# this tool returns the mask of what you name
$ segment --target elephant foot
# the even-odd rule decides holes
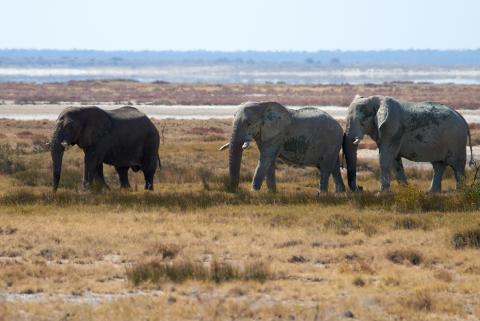
[[[319,197],[324,196],[328,194],[328,190],[324,189],[325,190],[319,189],[317,191],[317,197]]]
[[[146,184],[144,188],[145,190],[152,191],[154,190],[153,185],[154,184]]]
[[[390,188],[386,189],[384,189],[376,193],[375,194],[376,197],[379,197],[393,194]]]

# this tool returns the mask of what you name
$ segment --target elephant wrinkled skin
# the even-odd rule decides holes
[[[159,143],[159,133],[154,125],[147,116],[133,107],[128,106],[109,111],[105,111],[97,107],[68,107],[58,117],[51,142],[51,153],[53,165],[53,190],[57,190],[60,178],[63,154],[66,147],[77,144],[85,153],[84,164],[84,174],[83,183],[85,188],[91,187],[92,183],[96,182],[103,186],[107,187],[103,175],[103,163],[113,165],[118,173],[121,187],[129,188],[128,169],[143,171],[145,180],[145,189],[153,190],[153,180],[156,169],[160,166],[160,159],[158,155]]]
[[[430,192],[440,192],[443,173],[447,165],[453,167],[458,189],[462,184],[465,169],[467,136],[470,141],[470,151],[472,152],[470,132],[468,125],[463,117],[453,109],[440,103],[428,102],[411,102],[399,101],[393,98],[385,96],[378,96],[364,97],[356,96],[348,108],[346,134],[344,145],[344,150],[347,161],[348,182],[351,189],[356,190],[356,173],[357,147],[364,135],[369,135],[377,144],[379,151],[381,190],[386,192],[390,187],[390,171],[394,172],[398,182],[403,183],[407,182],[402,163],[402,157],[412,161],[432,163],[434,172]]]
[[[224,149],[229,148],[229,170],[231,186],[235,189],[239,186],[240,167],[243,150],[249,147],[251,140],[255,141],[260,152],[260,156],[252,184],[252,190],[259,190],[266,176],[267,187],[271,191],[276,192],[275,166],[277,156],[287,163],[303,166],[315,166],[321,171],[320,186],[320,191],[327,191],[329,177],[332,173],[337,193],[345,190],[340,171],[339,153],[343,142],[343,130],[336,120],[323,111],[313,108],[305,108],[298,110],[291,110],[275,102],[250,102],[240,105],[235,115],[230,142],[219,148]]]

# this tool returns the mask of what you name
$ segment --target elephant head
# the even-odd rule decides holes
[[[399,108],[397,108],[399,103],[391,97],[378,96],[362,97],[357,95],[348,108],[346,120],[346,131],[343,148],[347,162],[347,174],[349,187],[353,191],[357,190],[356,179],[356,174],[357,152],[358,146],[364,135],[370,136],[378,145],[381,137],[392,136],[397,132],[400,126]]]
[[[292,119],[290,112],[283,106],[274,102],[249,102],[241,105],[236,112],[234,117],[232,133],[230,142],[222,146],[220,151],[229,147],[229,171],[231,188],[235,189],[238,188],[240,175],[240,167],[243,151],[250,146],[252,140],[254,139],[261,150],[262,145],[269,145],[281,140],[286,133]]]
[[[53,190],[56,191],[58,187],[61,173],[63,154],[65,149],[69,146],[77,145],[84,149],[98,142],[101,137],[107,133],[111,126],[111,122],[109,117],[106,112],[97,107],[86,107],[82,108],[70,107],[64,110],[58,117],[50,145],[53,168]]]

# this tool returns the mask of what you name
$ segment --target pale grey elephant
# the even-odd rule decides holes
[[[275,165],[277,157],[288,163],[303,166],[313,166],[318,168],[321,174],[320,183],[320,191],[327,191],[329,177],[331,173],[334,180],[336,192],[343,192],[345,188],[340,172],[339,155],[343,139],[343,130],[336,120],[325,112],[314,108],[303,108],[299,110],[291,110],[275,102],[251,102],[240,105],[235,115],[230,142],[221,147],[220,151],[229,147],[229,169],[231,188],[238,188],[240,172],[240,167],[243,149],[247,148],[254,139],[260,152],[260,156],[252,184],[252,190],[259,190],[266,176],[267,186],[270,191],[276,192]]]
[[[418,162],[432,162],[434,172],[430,191],[435,192],[441,191],[442,176],[447,165],[453,168],[457,184],[457,190],[462,184],[466,160],[466,146],[468,137],[470,145],[470,151],[472,152],[470,133],[468,125],[463,117],[453,109],[440,103],[426,102],[413,102],[399,101],[391,97],[381,96],[362,97],[356,96],[349,107],[347,116],[346,135],[344,143],[344,151],[347,161],[348,182],[351,189],[357,189],[356,180],[357,147],[364,135],[370,136],[376,143],[379,149],[381,188],[382,192],[390,189],[390,174],[392,169],[399,183],[406,183],[407,179],[402,163],[401,157]],[[473,154],[471,154],[471,164],[473,161]]]

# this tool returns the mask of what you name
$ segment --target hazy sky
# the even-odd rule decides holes
[[[327,49],[403,49],[416,48],[453,49],[480,48],[480,0],[272,0],[78,0],[4,0],[1,5],[0,34],[0,48],[102,49],[107,50],[125,49],[132,50],[185,50],[196,49],[219,50],[304,50],[309,51]]]

